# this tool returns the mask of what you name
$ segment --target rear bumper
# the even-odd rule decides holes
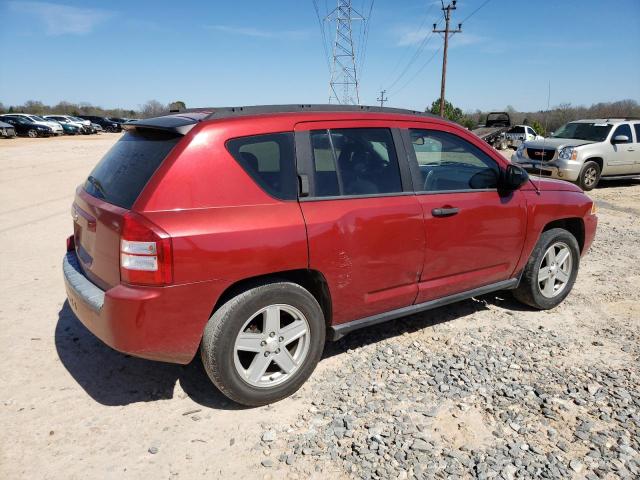
[[[118,285],[106,291],[102,290],[88,280],[81,270],[76,254],[72,251],[67,253],[63,260],[63,272],[69,305],[77,317],[93,334],[115,350],[135,356],[155,360],[184,364],[189,363],[197,351],[205,325],[219,296],[227,288],[228,283],[214,281],[167,287],[138,287]]]

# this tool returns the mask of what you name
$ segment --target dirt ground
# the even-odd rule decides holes
[[[66,238],[72,231],[70,211],[74,190],[108,148],[120,137],[117,133],[98,136],[2,140],[0,146],[0,349],[4,359],[0,367],[0,478],[239,478],[302,478],[322,473],[311,469],[311,462],[289,471],[260,439],[265,430],[275,426],[282,436],[305,423],[317,383],[350,361],[349,342],[330,345],[318,369],[297,395],[274,405],[246,410],[226,400],[209,382],[197,360],[184,367],[127,357],[106,347],[79,324],[65,302],[61,265]],[[536,325],[541,322],[569,337],[569,350],[562,360],[576,367],[597,363],[615,369],[638,362],[638,358],[619,347],[616,338],[637,339],[640,311],[640,181],[609,182],[589,194],[599,203],[599,229],[592,251],[584,258],[574,291],[562,305],[550,313],[518,312],[520,320]],[[366,333],[364,346],[382,342],[400,345],[436,332],[433,319],[439,315],[449,318],[445,328],[438,327],[438,340],[444,342],[481,323],[486,337],[495,329],[512,327],[513,319],[502,304],[491,301],[489,308],[477,312],[465,303],[424,314],[424,328],[408,330],[400,326],[377,327]],[[271,455],[275,465],[267,469],[260,463]],[[604,344],[596,353],[589,347],[595,339]],[[323,465],[324,473],[331,471],[332,465]],[[335,474],[348,476],[336,466]]]

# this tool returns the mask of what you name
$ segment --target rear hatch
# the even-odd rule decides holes
[[[126,215],[130,212],[136,200],[154,173],[187,131],[176,128],[140,125],[131,126],[123,136],[107,153],[95,167],[83,185],[78,187],[72,208],[75,248],[81,266],[88,278],[102,289],[106,290],[120,283],[120,241]]]

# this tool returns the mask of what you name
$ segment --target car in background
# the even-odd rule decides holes
[[[83,122],[78,120],[71,116],[67,115],[45,115],[43,118],[47,120],[55,121],[59,123],[63,126],[63,130],[65,124],[68,125],[75,126],[79,128],[79,133],[86,134],[94,133],[89,125],[85,125]]]
[[[13,126],[17,135],[26,136],[33,138],[40,137],[47,137],[55,135],[53,128],[40,122],[36,123],[27,116],[10,114],[3,115],[0,115],[0,121],[5,122]]]
[[[103,133],[104,131],[104,130],[101,125],[95,123],[91,123],[91,127],[94,131],[96,133]]]
[[[16,136],[16,132],[14,127],[11,124],[3,122],[0,121],[0,137],[7,138],[12,138]]]
[[[88,115],[79,115],[79,119],[80,118],[84,119],[101,126],[104,131],[109,132],[122,132],[122,126],[116,122],[114,122],[104,117]]]
[[[596,187],[600,179],[619,179],[640,176],[640,119],[624,118],[611,118],[607,119],[587,119],[570,122],[560,128],[550,137],[544,140],[526,141],[521,144],[511,158],[512,163],[516,164],[537,175],[567,180],[576,183],[584,190],[589,191]]]
[[[31,114],[19,113],[13,113],[9,115],[16,117],[20,117],[24,118],[33,123],[50,127],[54,135],[63,135],[64,131],[61,125],[55,121],[47,120],[43,118],[36,115]]]
[[[82,134],[83,127],[81,126],[75,125],[68,123],[61,123],[63,130],[66,135],[77,135]]]
[[[537,140],[541,140],[545,138],[540,135],[531,127],[527,125],[517,125],[512,127],[504,133],[504,136],[507,141],[507,146],[511,148],[516,149],[524,141]]]
[[[107,119],[118,124],[121,127],[129,121],[129,119],[118,117],[107,117]]]

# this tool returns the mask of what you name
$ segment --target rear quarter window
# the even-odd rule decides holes
[[[297,198],[297,181],[295,167],[295,157],[293,133],[289,132],[244,137],[228,140],[226,144],[227,149],[234,158],[261,188],[273,197],[283,200],[293,200]]]
[[[107,153],[93,170],[85,183],[84,188],[90,195],[126,209],[130,209],[150,179],[163,161],[183,136],[160,131],[138,129],[126,133]]]

